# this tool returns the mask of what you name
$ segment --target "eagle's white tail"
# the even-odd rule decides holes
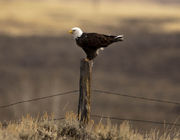
[[[115,41],[123,41],[124,37],[123,35],[119,35],[115,37]]]

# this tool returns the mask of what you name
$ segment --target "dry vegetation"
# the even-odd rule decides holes
[[[179,140],[180,136],[180,132],[172,127],[173,128],[165,129],[164,130],[164,131],[161,135],[158,130],[152,130],[143,134],[137,131],[138,130],[133,130],[130,123],[126,121],[122,122],[120,126],[112,124],[110,120],[108,119],[106,124],[101,123],[101,121],[97,124],[95,124],[93,120],[88,124],[86,128],[80,127],[77,117],[74,113],[71,112],[66,114],[65,120],[54,120],[54,119],[53,115],[49,116],[48,116],[46,112],[43,117],[39,117],[33,118],[32,117],[28,115],[17,122],[8,122],[0,123],[0,139],[7,140],[63,140]]]

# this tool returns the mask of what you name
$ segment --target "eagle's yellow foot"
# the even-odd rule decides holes
[[[93,67],[93,59],[91,60],[87,58],[83,59],[88,62],[90,62],[91,66]]]
[[[86,58],[85,57],[85,61],[92,61],[90,59]]]

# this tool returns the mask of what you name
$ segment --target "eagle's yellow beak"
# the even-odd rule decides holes
[[[71,30],[68,32],[71,34],[74,32]]]

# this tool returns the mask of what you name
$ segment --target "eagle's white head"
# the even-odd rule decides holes
[[[78,37],[82,37],[80,36],[84,33],[83,32],[80,28],[76,27],[74,27],[68,32],[72,34],[75,39]]]

